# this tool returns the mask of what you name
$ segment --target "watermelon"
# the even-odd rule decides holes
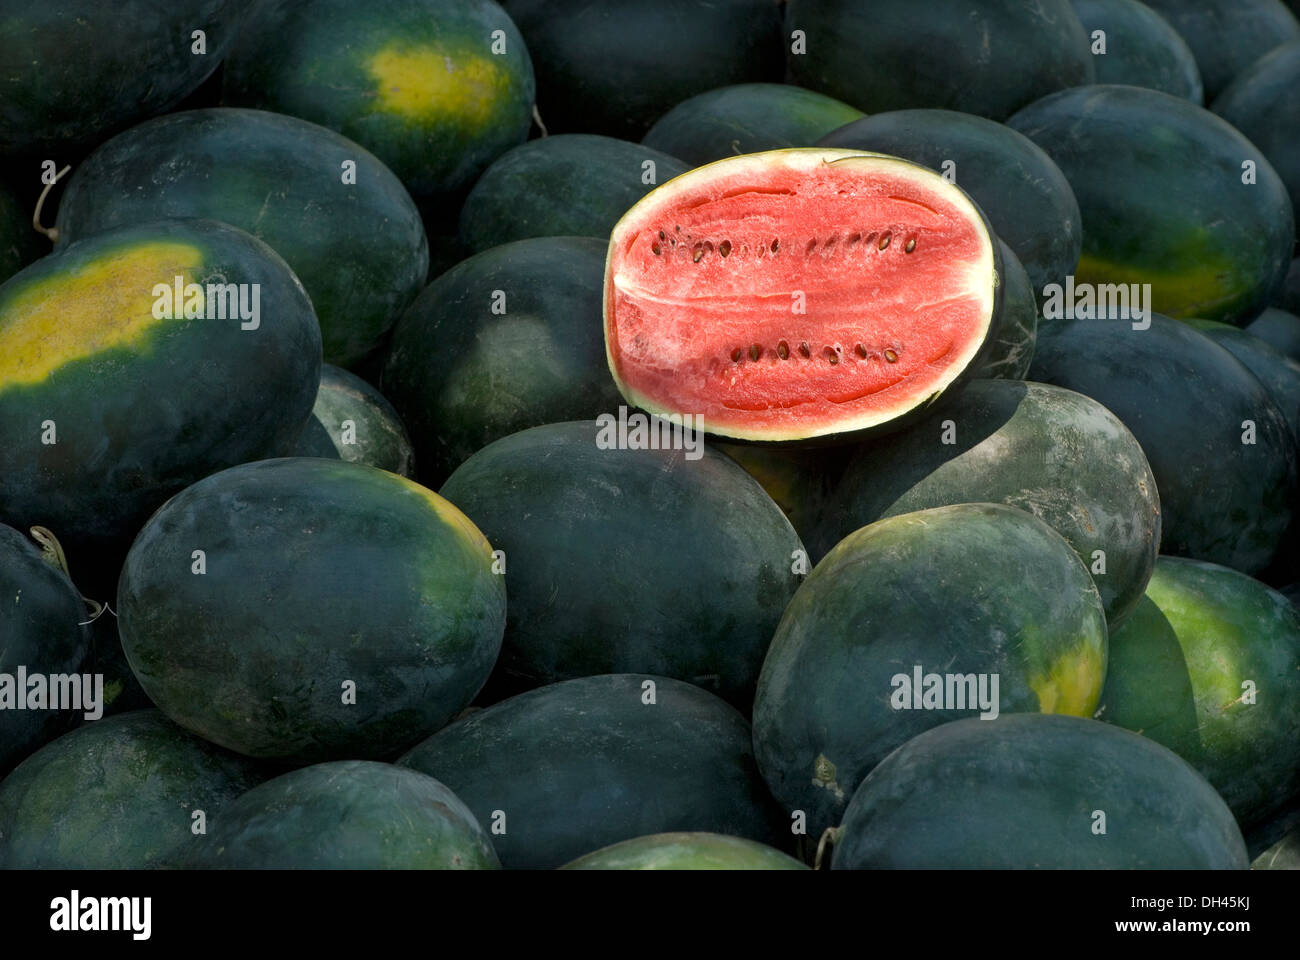
[[[1032,514],[1003,505],[976,503],[942,507],[883,519],[846,537],[813,570],[787,607],[764,660],[753,711],[754,747],[759,767],[773,794],[789,812],[805,811],[811,836],[838,823],[857,785],[889,752],[925,729],[965,716],[1032,711],[1089,716],[1095,708],[1107,670],[1107,629],[1101,600],[1085,566],[1060,534]]]
[[[181,852],[204,846],[211,841],[209,828],[220,820],[233,801],[268,775],[258,765],[189,734],[154,709],[132,711],[85,725],[40,749],[0,783],[0,869],[139,869],[163,866]]]
[[[635,0],[604,0],[597,4],[557,4],[552,0],[501,0],[523,34],[537,70],[540,114],[552,133],[590,132],[637,140],[666,111],[700,91],[750,81],[780,81],[782,64],[779,5],[771,0],[660,0],[652,5]]]
[[[1246,332],[1270,344],[1277,350],[1293,360],[1300,361],[1300,316],[1286,310],[1271,307],[1266,309],[1246,327]]]
[[[151,0],[118,0],[110,5],[97,0],[51,0],[37,4],[7,4],[0,30],[0,73],[6,94],[0,102],[0,155],[24,154],[43,159],[57,157],[60,165],[118,130],[174,107],[216,69],[232,42],[246,3],[242,0],[177,0],[162,6]]]
[[[125,654],[146,692],[170,718],[208,740],[247,755],[303,763],[325,759],[390,757],[441,727],[469,703],[484,683],[499,652],[505,612],[505,586],[492,569],[491,546],[460,511],[432,492],[400,476],[356,463],[303,458],[258,461],[215,474],[183,490],[153,516],[133,544],[120,580],[117,608]]]
[[[616,417],[605,420],[553,424],[522,431],[488,445],[461,465],[441,488],[441,495],[459,507],[503,553],[509,602],[501,669],[533,685],[609,672],[651,672],[702,685],[747,708],[766,646],[807,565],[797,533],[760,485],[733,461],[703,445],[700,434],[670,450],[672,434],[655,450],[640,443],[631,420],[621,447]]]
[[[32,226],[31,217],[20,194],[0,181],[0,284],[23,267],[35,260],[40,255],[37,241],[37,235]]]
[[[404,425],[390,403],[376,388],[352,373],[329,364],[323,364],[319,389],[311,417],[294,450],[294,455],[338,459],[361,463],[414,478],[414,450]]]
[[[574,870],[808,870],[805,864],[774,848],[742,838],[711,833],[676,832],[659,834],[627,840],[594,851],[564,865],[559,869]]]
[[[1122,84],[1150,88],[1185,98],[1199,105],[1203,102],[1203,85],[1195,57],[1183,38],[1163,16],[1139,0],[1072,0],[1072,4],[1091,40],[1097,84]]]
[[[676,158],[641,145],[604,136],[574,134],[547,137],[524,144],[501,156],[480,178],[465,200],[459,223],[460,240],[470,252],[480,252],[491,247],[532,237],[574,235],[605,239],[624,212],[655,187],[687,171],[688,166]]]
[[[831,495],[855,445],[843,445],[810,447],[800,445],[731,443],[716,442],[710,445],[734,460],[759,482],[767,493],[786,515],[804,543],[809,543],[825,503]]]
[[[1285,418],[1262,383],[1228,351],[1189,326],[1154,314],[1147,329],[1134,329],[1130,323],[1099,319],[1042,323],[1031,378],[1086,394],[1110,409],[1133,433],[1148,458],[1160,496],[1163,552],[1221,563],[1252,574],[1264,569],[1279,548],[1293,516],[1296,487],[1296,444]]]
[[[1026,510],[1048,523],[1070,543],[1093,575],[1111,626],[1123,620],[1140,600],[1155,563],[1161,535],[1161,510],[1156,481],[1140,445],[1126,426],[1102,404],[1069,390],[1033,382],[982,380],[970,384],[958,408],[861,447],[847,467],[822,516],[811,547],[818,558],[855,529],[880,519],[956,503],[999,502]]]
[[[1038,308],[1034,291],[1027,273],[1016,254],[1000,239],[998,245],[1003,264],[1003,291],[1000,313],[995,325],[990,349],[977,364],[972,374],[975,379],[1020,379],[1026,376],[1031,365],[1037,336]]]
[[[915,737],[876,768],[852,797],[834,850],[832,869],[1244,869],[1248,863],[1244,841],[1230,811],[1211,786],[1183,760],[1155,742],[1090,719],[1066,716],[1010,715],[991,723],[972,718],[948,723]]]
[[[1262,56],[1281,44],[1300,39],[1300,23],[1280,0],[1143,0],[1168,20],[1186,41],[1196,58],[1203,81],[1206,102],[1210,102],[1243,71]]]
[[[1274,301],[1274,307],[1280,308],[1293,314],[1300,310],[1300,258],[1295,258],[1289,268],[1285,282],[1281,291]]]
[[[660,416],[700,416],[711,434],[754,441],[796,440],[867,431],[924,409],[970,375],[991,347],[1002,296],[1000,251],[984,217],[966,194],[926,168],[894,157],[823,147],[772,151],[717,161],[662,186],[630,209],[613,230],[606,273],[604,311],[607,362],[628,403]]]
[[[1162,556],[1145,594],[1148,601],[1112,638],[1112,661],[1099,715],[1104,721],[1139,732],[1173,750],[1206,775],[1244,826],[1256,822],[1300,792],[1300,615],[1286,597],[1241,573],[1217,565]]]
[[[1300,139],[1300,32],[1296,40],[1276,48],[1239,73],[1213,102],[1212,110],[1239,130],[1261,151],[1280,176],[1291,197],[1296,218],[1300,221],[1300,159],[1294,147]]]
[[[922,4],[907,0],[790,0],[786,3],[787,65],[792,82],[842,100],[870,114],[909,108],[942,108],[1001,120],[1029,102],[1054,91],[1095,81],[1086,33],[1068,0],[935,0]]]
[[[88,619],[80,595],[62,568],[48,560],[37,545],[13,528],[0,523],[0,777],[38,747],[81,721],[83,715],[94,716],[95,707],[81,699],[82,692],[89,693],[76,676],[89,655],[90,636],[82,622]],[[56,677],[70,675],[77,680],[73,694],[85,709],[49,709],[57,688],[67,690]]]
[[[463,802],[438,780],[414,770],[374,761],[335,761],[295,770],[255,787],[221,810],[209,837],[182,862],[189,867],[233,869],[400,869],[498,869],[500,865],[488,835]]]
[[[1079,206],[1063,173],[1040,147],[1017,132],[992,120],[948,110],[918,109],[882,113],[856,121],[822,138],[820,146],[866,150],[902,157],[944,173],[946,178],[961,185],[985,213],[997,234],[1017,254],[1036,293],[1049,283],[1059,283],[1076,268],[1082,243]]]
[[[1266,341],[1241,328],[1212,321],[1189,320],[1188,323],[1205,334],[1231,353],[1263,383],[1280,411],[1286,419],[1294,437],[1300,438],[1300,362],[1287,356]]]
[[[1080,284],[1150,285],[1146,301],[1153,311],[1176,317],[1196,317],[1242,324],[1270,303],[1285,279],[1295,239],[1294,219],[1285,186],[1260,150],[1226,122],[1185,99],[1152,90],[1120,85],[1095,85],[1056,93],[1021,110],[1007,122],[1041,146],[1064,172],[1082,210],[1083,252],[1073,279]]]
[[[620,397],[606,366],[600,329],[601,291],[607,244],[595,238],[541,237],[518,241],[484,251],[459,264],[428,286],[398,323],[382,377],[382,385],[410,426],[425,483],[440,483],[470,455],[495,440],[531,426],[593,417],[616,409]]]
[[[131,669],[122,646],[117,617],[107,605],[96,617],[92,611],[93,622],[87,626],[91,633],[91,656],[86,669],[103,676],[103,712],[107,716],[154,706]],[[105,594],[106,598],[112,600],[112,594]]]
[[[1251,869],[1280,869],[1293,870],[1300,869],[1300,828],[1295,828],[1275,844],[1259,855],[1251,864]]]
[[[263,242],[233,227],[213,221],[169,220],[120,228],[71,244],[27,267],[0,288],[0,521],[23,529],[36,523],[54,530],[73,557],[122,553],[153,510],[179,489],[217,470],[282,450],[301,432],[317,389],[321,356],[320,330],[307,295],[285,262]]]
[[[132,128],[99,147],[73,174],[62,197],[56,227],[59,245],[121,226],[164,217],[204,217],[226,221],[264,240],[283,257],[305,286],[321,324],[325,360],[347,366],[374,349],[424,283],[428,262],[426,238],[418,210],[401,183],[376,157],[354,142],[316,124],[264,111],[218,108],[172,114]]]
[[[452,789],[491,832],[493,845],[506,868],[551,869],[609,844],[646,835],[674,831],[716,832],[769,844],[780,843],[781,825],[753,762],[748,722],[735,710],[703,689],[663,677],[620,674],[580,678],[533,690],[463,717],[412,749],[397,762],[436,777]]]
[[[260,108],[303,118],[339,132],[368,149],[388,166],[415,197],[438,209],[470,185],[495,157],[526,139],[530,128],[535,88],[531,61],[523,40],[510,17],[493,0],[375,0],[361,5],[349,0],[262,0],[250,15],[224,68],[224,98],[227,105]]]
[[[697,166],[731,156],[781,148],[814,146],[819,138],[842,126],[862,117],[861,111],[833,98],[789,84],[752,83],[723,87],[690,97],[660,117],[641,140],[643,144]]]

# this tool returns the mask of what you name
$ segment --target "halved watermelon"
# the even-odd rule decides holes
[[[929,169],[897,158],[851,150],[815,148],[771,151],[721,160],[677,177],[650,193],[618,222],[611,237],[605,277],[604,318],[608,365],[625,399],[653,414],[697,416],[708,433],[755,441],[793,440],[868,430],[925,407],[962,380],[986,347],[1001,299],[1001,259],[985,216],[963,191]]]

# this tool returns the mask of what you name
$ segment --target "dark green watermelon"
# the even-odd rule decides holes
[[[1035,347],[1039,315],[1036,297],[1028,275],[1017,256],[1005,242],[998,240],[1003,266],[1002,275],[1003,293],[990,348],[974,366],[972,377],[976,379],[1023,379],[1031,366]]]
[[[1160,496],[1163,552],[1221,563],[1251,574],[1264,569],[1277,552],[1293,516],[1296,487],[1296,444],[1285,418],[1262,383],[1228,351],[1189,326],[1154,314],[1147,329],[1133,329],[1132,324],[1108,319],[1043,322],[1030,377],[1086,394],[1109,408],[1137,438],[1151,466]],[[1244,443],[1251,429],[1253,423],[1254,443]]]
[[[807,865],[774,848],[739,837],[697,832],[679,832],[658,834],[623,841],[594,851],[564,865],[561,869],[572,870],[808,870]]]
[[[585,236],[605,239],[625,212],[654,187],[688,171],[688,164],[649,147],[601,136],[574,134],[548,137],[528,142],[508,152],[490,166],[467,196],[460,218],[460,240],[470,251],[477,252],[512,241],[545,236]]]
[[[1089,37],[1094,60],[1097,84],[1125,84],[1158,90],[1202,104],[1204,96],[1203,85],[1195,57],[1183,38],[1163,16],[1139,0],[1070,0]]]
[[[538,237],[492,248],[463,261],[428,286],[402,317],[394,335],[381,383],[412,431],[422,476],[427,484],[439,484],[470,455],[493,441],[528,427],[596,416],[617,409],[621,399],[607,367],[602,331],[601,296],[607,246],[601,239],[577,237]]]
[[[970,718],[943,725],[914,738],[875,769],[852,798],[833,853],[832,869],[1244,869],[1249,862],[1241,833],[1226,805],[1204,778],[1178,756],[1151,740],[1081,717],[1028,715],[1005,716],[992,723]]]
[[[1102,602],[1084,564],[1061,536],[1030,513],[998,504],[966,503],[887,518],[850,534],[818,564],[788,605],[764,661],[753,710],[755,755],[766,782],[787,811],[805,811],[811,837],[838,823],[859,782],[891,751],[925,729],[965,716],[1034,711],[1092,715],[1106,674],[1107,630]],[[940,698],[932,699],[930,677],[938,677]]]
[[[247,4],[244,0],[176,0],[161,6],[153,0],[51,0],[40,3],[7,3],[0,24],[0,75],[5,93],[0,102],[0,155],[25,154],[58,160],[59,167],[120,129],[176,106],[216,69],[232,42]],[[193,32],[202,31],[201,41]]]
[[[1281,0],[1143,0],[1167,19],[1184,39],[1195,55],[1203,82],[1206,103],[1210,102],[1244,70],[1259,58],[1281,44],[1300,39],[1300,24]]]
[[[831,496],[856,445],[850,444],[827,446],[810,446],[775,443],[758,444],[712,442],[712,446],[733,459],[761,484],[763,488],[787,516],[802,542],[810,544],[824,505]]]
[[[1188,323],[1208,336],[1231,353],[1263,383],[1291,427],[1293,435],[1300,439],[1300,362],[1287,356],[1269,343],[1246,330],[1230,325],[1211,321],[1189,320]]]
[[[1287,274],[1285,282],[1281,291],[1274,301],[1274,306],[1293,314],[1300,310],[1300,258],[1296,258],[1292,262]]]
[[[659,118],[642,139],[643,144],[697,166],[727,157],[773,149],[814,146],[821,137],[842,126],[862,117],[861,111],[833,98],[789,84],[752,83],[723,87],[690,97]]]
[[[668,831],[707,831],[783,846],[783,826],[754,764],[748,723],[735,709],[700,688],[663,677],[622,674],[581,678],[533,690],[464,717],[410,750],[398,763],[435,776],[458,795],[491,833],[493,845],[506,868],[551,869],[598,848],[624,840]]]
[[[1286,310],[1271,307],[1266,309],[1245,328],[1248,333],[1272,345],[1275,349],[1294,360],[1300,361],[1300,316]]]
[[[744,707],[750,702],[765,648],[808,563],[796,532],[762,487],[732,460],[703,445],[697,432],[694,450],[617,448],[617,420],[611,413],[607,422],[579,421],[532,428],[498,440],[472,456],[454,472],[439,492],[463,511],[503,553],[509,601],[500,669],[533,685],[602,673],[651,672],[699,684]]]
[[[651,5],[637,0],[606,0],[592,4],[558,4],[551,0],[501,0],[525,38],[537,72],[539,113],[551,133],[587,132],[638,140],[664,112],[699,92],[730,84],[782,80],[782,43],[779,5],[773,0],[659,0]]]
[[[26,209],[22,196],[0,181],[0,284],[6,280],[20,269],[38,258],[40,251],[36,233],[32,225],[31,212]]]
[[[1275,49],[1241,71],[1213,102],[1212,110],[1242,132],[1265,156],[1281,178],[1291,197],[1296,218],[1300,221],[1300,155],[1296,148],[1300,133],[1300,30],[1296,40]]]
[[[212,475],[178,494],[153,516],[132,546],[120,582],[117,607],[125,654],[146,692],[172,719],[209,740],[248,755],[301,762],[352,757],[388,758],[442,726],[468,704],[486,680],[500,647],[505,615],[505,585],[493,569],[492,547],[460,511],[432,492],[400,476],[356,463],[303,458],[258,461]]]
[[[347,869],[351,870],[498,869],[500,864],[488,835],[465,804],[441,782],[412,769],[369,761],[338,761],[306,767],[265,782],[222,809],[206,842],[196,846],[184,863],[188,867],[234,869]]]
[[[371,151],[400,178],[412,195],[439,208],[468,186],[495,157],[526,139],[531,123],[535,87],[531,61],[522,37],[509,16],[492,0],[374,0],[360,5],[352,0],[262,0],[255,6],[224,68],[224,94],[227,105],[260,108],[299,117],[338,131]]]
[[[1112,636],[1112,659],[1098,717],[1162,743],[1196,767],[1216,787],[1243,826],[1256,822],[1300,792],[1300,615],[1286,597],[1241,573],[1216,565],[1162,556],[1146,592],[1147,602]]]
[[[236,228],[211,220],[165,220],[116,229],[72,244],[32,264],[0,287],[0,512],[0,520],[23,529],[38,524],[56,531],[76,568],[120,557],[151,513],[174,492],[214,471],[281,451],[299,435],[309,415],[318,384],[321,359],[320,330],[308,296],[285,262],[265,243]],[[179,276],[199,297],[172,297]]]
[[[942,108],[1001,120],[1029,102],[1060,89],[1094,82],[1094,70],[1085,32],[1068,0],[886,0],[788,0],[786,5],[787,65],[792,82],[840,99],[870,114],[910,108]]]
[[[1259,855],[1251,864],[1251,869],[1267,870],[1278,869],[1295,870],[1300,869],[1300,826],[1287,834],[1275,844]]]
[[[1029,511],[1049,524],[1071,544],[1093,576],[1112,627],[1124,619],[1141,598],[1153,568],[1161,538],[1161,507],[1155,478],[1139,443],[1124,424],[1100,403],[1073,391],[1034,382],[986,380],[973,382],[963,394],[961,404],[903,431],[860,446],[822,514],[811,546],[818,559],[852,531],[879,519],[955,503],[998,502]]]
[[[236,798],[268,775],[258,765],[187,733],[154,709],[129,712],[90,723],[41,748],[0,783],[0,869],[137,869],[164,866],[173,859],[210,843],[212,830]]]
[[[980,206],[998,236],[1016,253],[1037,296],[1047,283],[1059,283],[1075,269],[1083,242],[1079,205],[1064,175],[1043,149],[1019,133],[985,118],[945,110],[917,109],[882,113],[856,121],[824,137],[818,145],[870,150],[900,156],[939,171],[961,186]]]
[[[322,364],[320,385],[312,415],[293,452],[295,456],[321,457],[361,463],[414,478],[414,451],[409,436],[397,412],[379,390],[356,375],[329,364]]]
[[[220,108],[170,114],[128,130],[97,149],[73,172],[60,202],[56,227],[60,245],[117,227],[165,217],[206,217],[230,223],[262,239],[284,258],[306,288],[321,325],[325,361],[350,366],[372,351],[426,281],[428,250],[420,215],[404,186],[376,157],[356,143],[314,123],[262,111]]]
[[[1176,318],[1197,317],[1243,324],[1273,300],[1285,279],[1295,240],[1294,219],[1285,186],[1260,149],[1222,119],[1183,98],[1153,90],[1121,85],[1094,85],[1055,93],[1022,109],[1006,122],[1045,149],[1069,181],[1082,213],[1083,251],[1073,278],[1080,284],[1150,284],[1149,309]],[[1254,182],[1246,182],[1245,162],[1251,162]]]
[[[81,722],[84,715],[93,716],[95,708],[83,702],[84,709],[48,709],[55,694],[51,677],[79,674],[90,651],[90,635],[83,623],[89,616],[78,592],[59,565],[44,556],[40,548],[17,530],[0,523],[0,777],[44,743]],[[78,678],[77,695],[87,692]]]

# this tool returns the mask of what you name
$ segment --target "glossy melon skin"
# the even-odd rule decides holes
[[[52,0],[37,4],[9,4],[0,33],[0,73],[6,94],[0,105],[0,155],[24,154],[57,159],[59,166],[112,133],[171,108],[196,89],[216,69],[232,43],[247,3],[242,0],[177,0],[162,7],[150,0],[116,0],[111,5],[94,0]],[[204,31],[206,53],[194,53],[194,30]]]
[[[62,675],[80,673],[89,653],[90,635],[81,623],[89,618],[78,592],[66,575],[44,558],[40,549],[19,531],[0,523],[0,674],[7,674],[15,685],[18,668],[23,667],[29,675]],[[41,709],[15,709],[13,702],[0,711],[0,778],[42,744],[81,722],[84,712]],[[29,690],[17,687],[13,692],[26,702]]]
[[[689,170],[689,164],[652,148],[614,138],[584,134],[555,135],[525,143],[504,154],[479,178],[461,208],[459,238],[472,253],[514,241],[541,236],[584,236],[605,239],[623,214],[652,189]]]
[[[404,314],[394,334],[381,383],[411,429],[424,482],[438,485],[473,453],[498,439],[528,427],[594,417],[617,410],[621,398],[606,366],[601,331],[601,294],[607,243],[586,237],[539,237],[501,245],[470,257],[431,283]]]
[[[342,869],[347,870],[430,869],[453,870],[500,868],[490,837],[463,802],[438,780],[402,766],[366,761],[339,761],[308,766],[270,780],[244,794],[222,811],[205,843],[196,847],[184,866],[213,869]]]
[[[391,404],[378,389],[354,374],[330,364],[322,364],[320,386],[309,422],[293,451],[293,455],[326,458],[360,463],[412,478],[415,474],[415,459],[413,446],[401,419]]]
[[[833,855],[831,869],[1246,869],[1247,850],[1233,815],[1209,783],[1178,756],[1151,740],[1086,718],[1021,714],[990,721],[966,719],[942,725],[911,740],[877,767],[852,797]],[[1099,812],[1105,815],[1105,834],[1095,833]]]
[[[695,95],[683,101],[660,117],[641,140],[643,144],[697,166],[734,155],[784,148],[813,146],[826,134],[862,117],[861,111],[833,98],[789,84],[752,83],[723,87]]]
[[[1146,454],[1159,491],[1162,520],[1161,552],[1221,563],[1252,575],[1266,568],[1282,544],[1293,516],[1296,485],[1296,445],[1285,418],[1262,383],[1229,352],[1186,324],[1153,314],[1149,330],[1134,330],[1129,322],[1110,320],[1045,321],[1041,326],[1031,378],[1083,393],[1106,406],[1130,429]],[[1242,443],[1247,420],[1255,424],[1255,444]]]
[[[908,0],[876,0],[866,5],[854,0],[789,0],[786,6],[786,36],[799,29],[806,35],[806,49],[797,53],[787,39],[787,65],[794,83],[839,98],[869,114],[907,108],[942,108],[1001,120],[1026,104],[1055,90],[1094,82],[1094,70],[1085,32],[1068,0],[933,0],[922,5]]]
[[[1008,120],[1008,125],[1029,137],[1055,161],[1071,185],[1082,214],[1083,251],[1075,273],[1075,282],[1095,284],[1151,284],[1151,310],[1176,318],[1195,317],[1243,324],[1271,302],[1284,282],[1295,240],[1294,219],[1287,190],[1261,150],[1220,118],[1182,98],[1152,90],[1118,85],[1097,85],[1059,92],[1029,105]],[[1255,161],[1255,184],[1243,184],[1243,161]]]
[[[99,147],[73,171],[60,201],[56,225],[60,245],[124,225],[166,217],[201,217],[225,221],[262,239],[284,258],[306,288],[321,325],[325,361],[346,366],[357,362],[375,348],[424,283],[428,265],[428,248],[419,212],[398,178],[364,147],[323,127],[292,117],[255,110],[216,108],[170,114],[130,129]]]
[[[336,130],[371,151],[399,177],[415,199],[437,206],[467,188],[495,157],[527,139],[535,90],[532,64],[523,40],[510,17],[493,0],[379,0],[361,5],[349,0],[263,0],[250,15],[224,70],[224,102],[231,106],[253,107],[296,116]]]
[[[1285,596],[1240,573],[1221,566],[1162,556],[1146,592],[1147,603],[1113,635],[1111,671],[1102,699],[1100,719],[1139,732],[1171,749],[1197,768],[1218,790],[1243,826],[1255,823],[1300,792],[1300,616]]]
[[[301,432],[316,393],[321,359],[320,331],[309,298],[285,262],[264,243],[238,229],[215,221],[167,220],[121,228],[77,242],[29,266],[0,287],[0,469],[0,520],[23,529],[36,523],[52,529],[75,566],[121,554],[152,511],[179,489],[219,469],[282,451]],[[245,284],[248,306],[257,283],[260,317],[254,330],[238,317],[155,319],[156,285],[172,286],[178,274],[188,282]]]
[[[748,707],[766,646],[800,580],[796,569],[803,547],[790,523],[757,482],[731,460],[704,446],[699,459],[681,449],[607,449],[597,422],[581,421],[531,428],[492,443],[463,463],[441,488],[441,494],[464,512],[504,554],[509,601],[500,670],[531,685],[609,672],[652,672],[701,685],[740,706]],[[707,562],[684,570],[689,557],[708,557]]]
[[[983,380],[970,383],[958,408],[861,447],[851,460],[826,507],[813,542],[814,557],[820,558],[847,534],[879,519],[955,503],[999,502],[1033,513],[1063,536],[1090,570],[1097,565],[1097,551],[1104,553],[1104,572],[1093,575],[1111,627],[1122,621],[1140,601],[1155,564],[1161,537],[1161,506],[1155,478],[1141,446],[1126,426],[1099,402],[1069,390],[1034,382]]]
[[[1184,39],[1196,58],[1203,81],[1206,103],[1210,102],[1244,70],[1259,58],[1281,44],[1300,39],[1300,23],[1280,0],[1143,0],[1168,20]]]
[[[146,692],[170,718],[207,739],[247,755],[303,764],[325,759],[391,757],[449,721],[483,686],[499,651],[505,615],[505,584],[492,570],[491,547],[466,516],[431,491],[394,474],[355,463],[306,458],[258,461],[215,474],[181,492],[154,515],[133,544],[119,583],[117,608],[126,656]],[[195,574],[195,549],[203,550],[206,573]]]
[[[754,765],[749,725],[738,712],[703,689],[663,677],[621,674],[586,677],[547,686],[468,714],[415,747],[397,762],[436,777],[455,792],[485,825],[504,820],[505,832],[493,832],[492,841],[505,868],[550,870],[604,845],[651,834],[673,831],[705,831],[741,837],[772,845],[787,843],[789,837]]]
[[[564,865],[559,869],[574,870],[808,870],[807,865],[774,848],[742,838],[718,834],[680,832],[659,834],[623,841],[594,851]]]
[[[1295,148],[1300,138],[1300,110],[1296,104],[1297,92],[1300,88],[1300,30],[1296,40],[1275,49],[1241,71],[1227,88],[1213,101],[1212,110],[1242,132],[1267,158],[1282,180],[1291,196],[1295,215],[1300,220],[1300,157]]]
[[[526,40],[537,73],[539,113],[551,133],[593,133],[638,140],[663,113],[697,93],[727,84],[782,80],[782,38],[779,6],[771,0],[662,0],[650,6],[637,0],[604,0],[596,4],[557,4],[550,0],[502,0]]]
[[[1263,383],[1296,437],[1300,439],[1300,363],[1284,354],[1265,340],[1241,328],[1211,321],[1189,320],[1189,324],[1208,336],[1231,353]]]
[[[0,869],[141,869],[158,867],[211,841],[211,832],[194,834],[194,814],[201,810],[205,827],[217,825],[236,798],[270,775],[263,767],[187,733],[156,710],[145,708],[89,723],[37,751],[0,783]]]
[[[1170,22],[1148,5],[1137,0],[1070,0],[1092,43],[1096,30],[1105,32],[1106,53],[1093,53],[1097,83],[1140,86],[1183,97],[1199,105],[1205,97],[1199,68],[1191,49]]]
[[[883,519],[846,537],[815,567],[788,605],[764,661],[753,711],[755,755],[765,780],[786,811],[805,810],[811,837],[838,823],[861,780],[896,747],[929,727],[982,712],[978,705],[952,703],[925,709],[912,708],[898,675],[911,682],[917,665],[924,674],[998,675],[997,713],[1052,712],[1089,716],[1095,708],[1106,673],[1107,629],[1101,600],[1084,564],[1060,535],[1030,513],[998,504],[966,503]]]
[[[1076,268],[1083,244],[1079,205],[1065,176],[1043,149],[1016,131],[988,119],[951,110],[915,109],[881,112],[846,125],[819,140],[821,146],[869,150],[906,158],[952,177],[976,201],[999,237],[1014,251],[1028,275],[1030,284],[1037,297],[1047,283],[1059,283]]]

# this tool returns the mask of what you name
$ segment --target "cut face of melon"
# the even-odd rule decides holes
[[[630,209],[612,232],[605,276],[604,317],[607,357],[615,380],[627,401],[655,415],[700,415],[706,432],[745,440],[794,440],[869,429],[925,406],[961,379],[989,339],[999,302],[999,260],[986,220],[966,194],[929,169],[896,158],[845,150],[815,148],[770,151],[718,161],[668,181]]]

